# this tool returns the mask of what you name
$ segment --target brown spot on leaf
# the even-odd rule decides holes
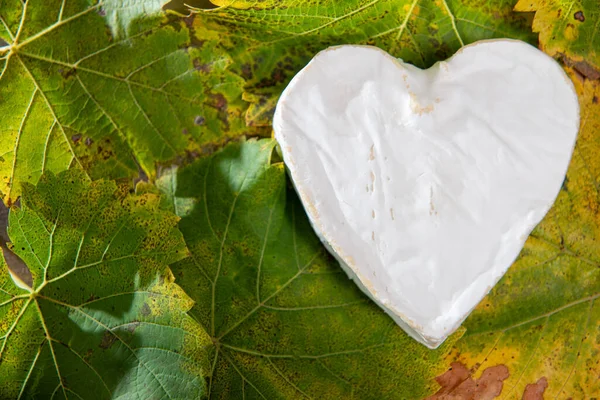
[[[138,327],[140,326],[140,322],[136,321],[133,322],[126,325],[126,328],[129,333],[133,334],[137,328]]]
[[[82,358],[83,358],[83,360],[89,363],[90,360],[93,353],[92,349],[88,349],[84,354]]]
[[[95,294],[91,294],[89,298],[86,301],[86,303],[92,302],[98,299],[100,297],[93,295]]]
[[[582,11],[578,11],[574,14],[574,18],[579,21],[582,22],[586,21],[585,20],[585,17]]]
[[[217,117],[225,126],[225,130],[229,130],[229,124],[227,111],[228,109],[228,102],[224,95],[220,93],[216,93],[218,94],[211,95],[211,104],[218,110]]]
[[[435,379],[441,387],[435,394],[427,398],[427,400],[491,400],[499,396],[502,391],[503,385],[503,381],[508,378],[509,374],[508,369],[505,365],[497,365],[486,369],[478,380],[474,380],[471,375],[473,371],[468,370],[462,363],[454,362],[449,370]]]
[[[193,62],[194,67],[197,71],[205,73],[210,73],[212,68],[212,63],[201,63],[199,59],[195,58]]]
[[[60,67],[59,72],[64,79],[67,79],[72,76],[76,73],[76,69],[74,68],[70,68],[66,70],[65,70],[61,68]]]
[[[585,61],[578,61],[573,64],[573,68],[587,79],[596,80],[600,79],[600,72]]]
[[[140,311],[143,316],[147,316],[151,314],[151,310],[147,303],[144,303]]]
[[[221,94],[219,93],[212,96],[212,97],[214,101],[214,106],[218,109],[222,111],[226,110],[228,104],[226,98]]]
[[[246,64],[241,65],[241,75],[244,79],[249,80],[251,80],[253,77],[252,68],[250,64],[248,63],[244,63]]]
[[[544,400],[544,395],[543,397],[545,391],[548,386],[548,382],[546,377],[541,377],[536,383],[527,385],[523,394],[522,400]]]
[[[72,138],[71,136],[72,141],[76,144],[81,140],[82,136],[81,134],[74,134],[76,135],[72,135]]]
[[[196,116],[194,120],[194,124],[200,126],[205,124],[205,118],[201,116]]]
[[[104,349],[109,349],[112,345],[117,339],[116,335],[109,330],[106,330],[104,333],[99,346]]]
[[[598,98],[597,96],[593,96],[592,101],[593,104],[598,104]]]
[[[194,28],[193,24],[194,25],[195,14],[194,13],[190,13],[190,15],[186,17],[183,18],[183,20],[186,25],[189,29],[193,29]]]
[[[275,68],[273,68],[270,78],[264,78],[259,81],[256,88],[263,88],[274,87],[285,82],[288,74],[285,72],[291,69],[285,67],[280,61]]]
[[[84,142],[87,147],[88,145],[88,147],[92,145],[93,144],[93,140],[89,137],[87,137]]]
[[[563,55],[563,62],[568,66],[574,69],[575,72],[580,75],[585,79],[594,80],[600,80],[600,70],[596,69],[592,65],[585,61],[576,61],[569,58]]]
[[[584,76],[575,69],[571,69],[573,77],[577,79],[577,80],[583,84],[585,81],[586,80]]]

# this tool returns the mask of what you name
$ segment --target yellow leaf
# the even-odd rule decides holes
[[[563,59],[566,65],[573,67],[578,73],[590,79],[600,79],[600,31],[599,27],[600,19],[600,8],[597,0],[578,0],[574,1],[556,0],[519,0],[515,7],[515,11],[536,12],[533,24],[533,31],[539,33],[540,47],[551,56]]]

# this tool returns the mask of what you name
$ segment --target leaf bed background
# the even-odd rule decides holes
[[[600,10],[595,0],[481,0],[215,1],[217,8],[185,16],[161,12],[162,1],[12,0],[0,2],[0,194],[11,208],[0,268],[0,398],[348,398],[365,399],[426,398],[592,398],[600,396],[600,187]],[[358,290],[318,242],[288,181],[270,135],[271,116],[281,90],[315,53],[331,45],[350,43],[372,44],[423,68],[450,56],[464,44],[495,37],[517,38],[538,46],[563,64],[577,86],[582,112],[578,142],[565,182],[553,208],[532,234],[516,263],[455,334],[433,352],[413,341]]]

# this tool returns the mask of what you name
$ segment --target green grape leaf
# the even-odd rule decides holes
[[[562,188],[552,209],[532,233],[519,257],[505,276],[464,323],[467,332],[457,343],[446,363],[459,362],[470,369],[477,370],[474,377],[479,378],[485,369],[498,365],[507,366],[510,375],[504,380],[503,399],[521,399],[529,384],[544,386],[544,398],[577,399],[592,399],[600,395],[600,276],[600,106],[600,81],[574,79],[581,105],[581,128],[575,150]]]
[[[133,19],[143,7],[151,7],[149,2],[112,0],[107,3],[84,0],[66,1],[8,0],[0,3],[0,38],[7,44],[0,48],[0,195],[9,204],[19,197],[22,182],[36,183],[44,171],[58,172],[72,165],[79,165],[94,179],[103,177],[113,179],[138,176],[140,166],[151,179],[155,174],[156,164],[203,153],[205,146],[218,144],[230,137],[248,133],[242,116],[248,106],[241,98],[243,79],[227,70],[231,60],[215,40],[198,42],[185,19],[168,18],[162,15]],[[107,24],[107,17],[113,30],[118,26],[128,26],[128,38],[114,38]]]
[[[536,12],[533,24],[533,31],[539,33],[540,44],[543,50],[554,57],[562,58],[565,64],[572,66],[579,74],[591,79],[600,79],[600,8],[596,0],[577,0],[573,1],[555,0],[520,0],[514,8],[519,11]]]
[[[278,97],[289,81],[316,53],[332,45],[347,44],[367,44],[377,46],[393,55],[422,68],[426,68],[438,61],[448,58],[462,46],[478,40],[502,37],[513,38],[535,43],[537,38],[531,31],[528,14],[513,12],[514,0],[352,0],[340,1],[330,0],[284,1],[213,0],[221,9],[198,13],[195,23],[198,36],[207,30],[221,31],[223,45],[235,61],[231,68],[246,80],[246,92],[243,97],[251,103],[245,119],[250,126],[270,125],[273,111]]]
[[[439,349],[431,351],[408,336],[379,308],[367,298],[345,274],[316,238],[293,190],[287,186],[283,163],[269,163],[275,140],[264,140],[232,144],[208,158],[199,160],[175,173],[166,173],[157,183],[172,197],[168,204],[182,218],[179,226],[193,256],[174,264],[172,268],[178,282],[196,302],[190,312],[212,337],[216,350],[212,361],[212,372],[208,390],[209,398],[232,398],[282,399],[303,398],[330,399],[349,398],[370,399],[417,398],[428,393],[435,384],[431,379],[445,367],[439,367],[452,344],[461,333],[454,335]]]
[[[13,256],[0,261],[0,398],[73,398],[98,399],[121,398],[198,398],[205,394],[206,386],[203,376],[209,371],[208,352],[212,346],[209,336],[186,313],[194,303],[175,282],[167,265],[188,255],[184,241],[176,226],[178,219],[174,214],[159,209],[159,197],[151,194],[131,195],[111,181],[90,181],[81,170],[69,170],[56,175],[44,173],[37,186],[25,184],[20,208],[13,207],[10,213],[8,230],[11,242],[2,252]],[[29,284],[12,276],[5,263],[12,264],[16,256],[28,266],[31,279]]]

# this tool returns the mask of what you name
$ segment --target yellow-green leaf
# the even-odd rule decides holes
[[[558,58],[564,58],[565,63],[572,66],[582,75],[592,79],[600,79],[600,9],[598,0],[520,0],[514,8],[519,11],[535,12],[535,18],[533,22],[533,31],[539,33],[539,39],[542,49],[549,54]]]
[[[0,194],[8,204],[18,198],[22,182],[35,183],[44,171],[58,172],[73,164],[81,167],[93,178],[107,177],[112,179],[138,176],[139,165],[151,179],[155,173],[156,164],[202,152],[204,145],[224,142],[227,138],[248,132],[242,117],[247,105],[241,99],[243,79],[227,71],[231,61],[215,41],[201,42],[194,38],[186,21],[159,15],[134,19],[143,8],[142,2],[112,0],[106,3],[89,0],[64,1],[60,0],[8,0],[0,3],[0,38],[7,44],[0,48]],[[128,38],[115,38],[111,31],[128,28]]]
[[[13,207],[9,219],[10,250],[3,245],[3,253],[19,257],[29,268],[31,281],[15,283],[4,260],[0,258],[0,398],[61,398],[100,399],[123,398],[200,398],[205,392],[204,375],[209,371],[206,350],[213,345],[206,334],[186,313],[194,303],[174,282],[168,264],[186,257],[187,251],[174,215],[158,209],[158,195],[130,195],[110,181],[90,182],[81,171],[69,170],[58,175],[44,174],[37,186],[25,185],[20,208]],[[14,257],[5,257],[6,263],[15,263]]]
[[[235,61],[231,68],[247,81],[245,99],[252,102],[247,114],[247,124],[269,126],[277,98],[292,77],[319,51],[332,45],[345,44],[366,44],[378,46],[393,55],[424,69],[450,56],[463,45],[479,40],[501,37],[517,38],[534,44],[537,36],[532,33],[527,14],[513,12],[514,0],[483,1],[479,0],[317,0],[296,1],[215,0],[223,8],[197,14],[195,25],[199,39],[206,31],[220,32],[223,45]]]

